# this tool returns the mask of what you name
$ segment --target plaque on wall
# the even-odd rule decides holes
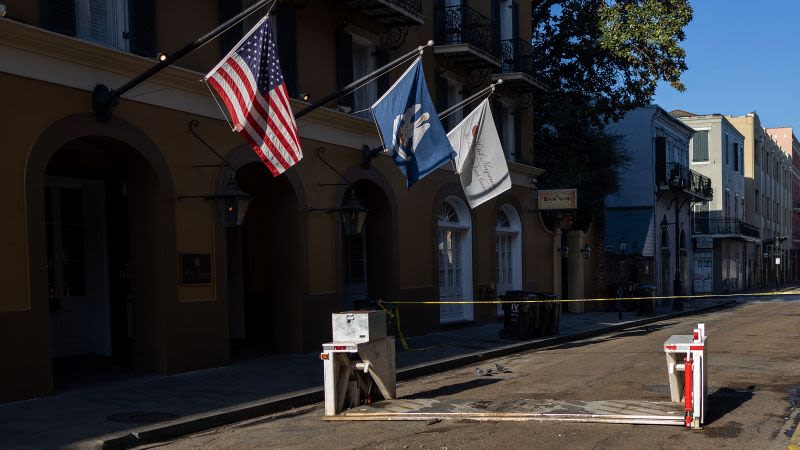
[[[211,261],[210,254],[181,253],[181,285],[206,285],[211,284]]]

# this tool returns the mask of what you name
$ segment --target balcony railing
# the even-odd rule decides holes
[[[760,237],[759,229],[755,226],[736,218],[717,218],[703,217],[703,213],[699,213],[695,218],[693,232],[696,234],[719,234],[738,235],[756,238]]]
[[[533,48],[531,44],[521,39],[511,39],[501,40],[502,60],[502,64],[501,69],[503,73],[521,72],[532,76],[534,75],[533,66]]]
[[[367,15],[375,18],[389,25],[419,25],[423,24],[425,18],[422,9],[422,0],[348,0],[348,4],[352,7],[358,9]]]
[[[713,189],[711,183],[711,179],[694,171],[679,163],[672,162],[664,164],[663,170],[657,167],[657,183],[660,185],[665,185],[670,188],[677,188],[682,189],[704,199],[711,199],[713,196]]]
[[[500,43],[495,37],[495,27],[493,21],[465,5],[444,6],[444,2],[439,2],[437,6],[437,28],[436,45],[468,44],[498,59],[501,58]]]

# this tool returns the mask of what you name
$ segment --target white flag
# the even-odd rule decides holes
[[[489,106],[487,98],[447,135],[453,148],[456,152],[455,163],[456,172],[459,176],[466,196],[471,208],[474,208],[511,188],[511,181],[505,157]]]

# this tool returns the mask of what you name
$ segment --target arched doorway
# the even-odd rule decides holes
[[[366,220],[360,233],[350,234],[342,226],[343,269],[343,308],[347,310],[359,306],[362,301],[386,299],[392,294],[392,277],[394,276],[393,239],[391,234],[393,229],[392,211],[389,200],[384,191],[378,184],[366,179],[362,179],[353,183],[344,194],[343,201],[354,195],[367,210]]]
[[[232,263],[230,277],[233,283],[241,282],[241,292],[237,295],[231,295],[229,300],[230,334],[234,358],[248,357],[271,352],[293,351],[292,342],[300,338],[302,331],[298,326],[300,301],[303,283],[301,265],[304,249],[300,244],[301,230],[298,211],[298,197],[288,176],[273,177],[262,163],[254,162],[243,165],[236,172],[236,178],[242,190],[249,194],[251,198],[241,229],[228,229],[228,245],[230,258],[241,258],[241,267]],[[236,256],[236,250],[240,251],[240,256]]]
[[[158,332],[155,328],[161,276],[158,261],[163,247],[159,246],[160,231],[170,225],[159,209],[161,181],[148,161],[135,149],[122,141],[108,137],[93,136],[74,139],[61,146],[48,161],[44,173],[44,234],[46,249],[49,319],[55,387],[59,389],[118,378],[129,374],[131,368],[153,369],[152,338]]]
[[[469,209],[464,201],[458,197],[452,195],[445,198],[439,206],[437,221],[437,233],[439,296],[441,300],[454,302],[472,299],[472,236],[471,217]],[[440,304],[440,323],[446,323],[473,320],[473,304]]]
[[[670,244],[671,241],[669,235],[668,225],[666,220],[666,216],[663,216],[661,223],[661,238],[660,242],[661,252],[660,270],[661,274],[661,295],[664,296],[672,295],[670,279],[671,272],[670,269],[670,261],[671,257]]]

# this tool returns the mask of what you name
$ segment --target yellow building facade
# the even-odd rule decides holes
[[[125,95],[107,122],[98,121],[91,109],[92,90],[99,84],[117,88],[156,63],[157,53],[175,51],[248,5],[214,0],[156,2],[110,2],[102,14],[86,16],[82,0],[37,2],[6,0],[7,16],[0,19],[0,129],[4,162],[0,169],[1,196],[10,207],[0,224],[4,262],[0,277],[6,290],[0,301],[0,401],[27,398],[53,392],[63,365],[116,365],[141,373],[171,373],[226,364],[240,346],[266,352],[309,352],[330,338],[330,313],[354,306],[356,300],[433,300],[443,298],[493,298],[496,290],[523,289],[561,293],[560,231],[545,229],[536,209],[535,180],[543,171],[534,166],[531,110],[537,87],[525,61],[530,32],[529,5],[515,1],[456,3],[424,1],[279,1],[274,11],[282,64],[295,112],[305,106],[301,93],[313,100],[431,39],[438,42],[422,56],[429,87],[440,111],[502,76],[509,81],[495,96],[494,109],[509,161],[513,189],[470,211],[456,175],[445,165],[410,189],[390,158],[378,155],[367,169],[362,163],[362,147],[379,145],[375,124],[357,112],[403,71],[399,68],[367,90],[309,114],[297,122],[305,157],[284,175],[273,178],[238,134],[232,132],[201,79],[238,36],[215,40]],[[403,305],[403,329],[408,335],[429,332],[452,323],[497,320],[495,305],[465,305],[456,307]],[[353,186],[368,210],[364,232],[356,239],[343,233],[339,210]],[[221,207],[232,176],[250,199],[239,226],[226,227]],[[582,261],[576,247],[567,266],[584,280],[585,295],[592,294],[596,269],[594,256]],[[593,232],[570,232],[572,241],[593,245]],[[484,29],[462,30],[471,19],[485,24]],[[197,136],[225,158],[218,159]]]

